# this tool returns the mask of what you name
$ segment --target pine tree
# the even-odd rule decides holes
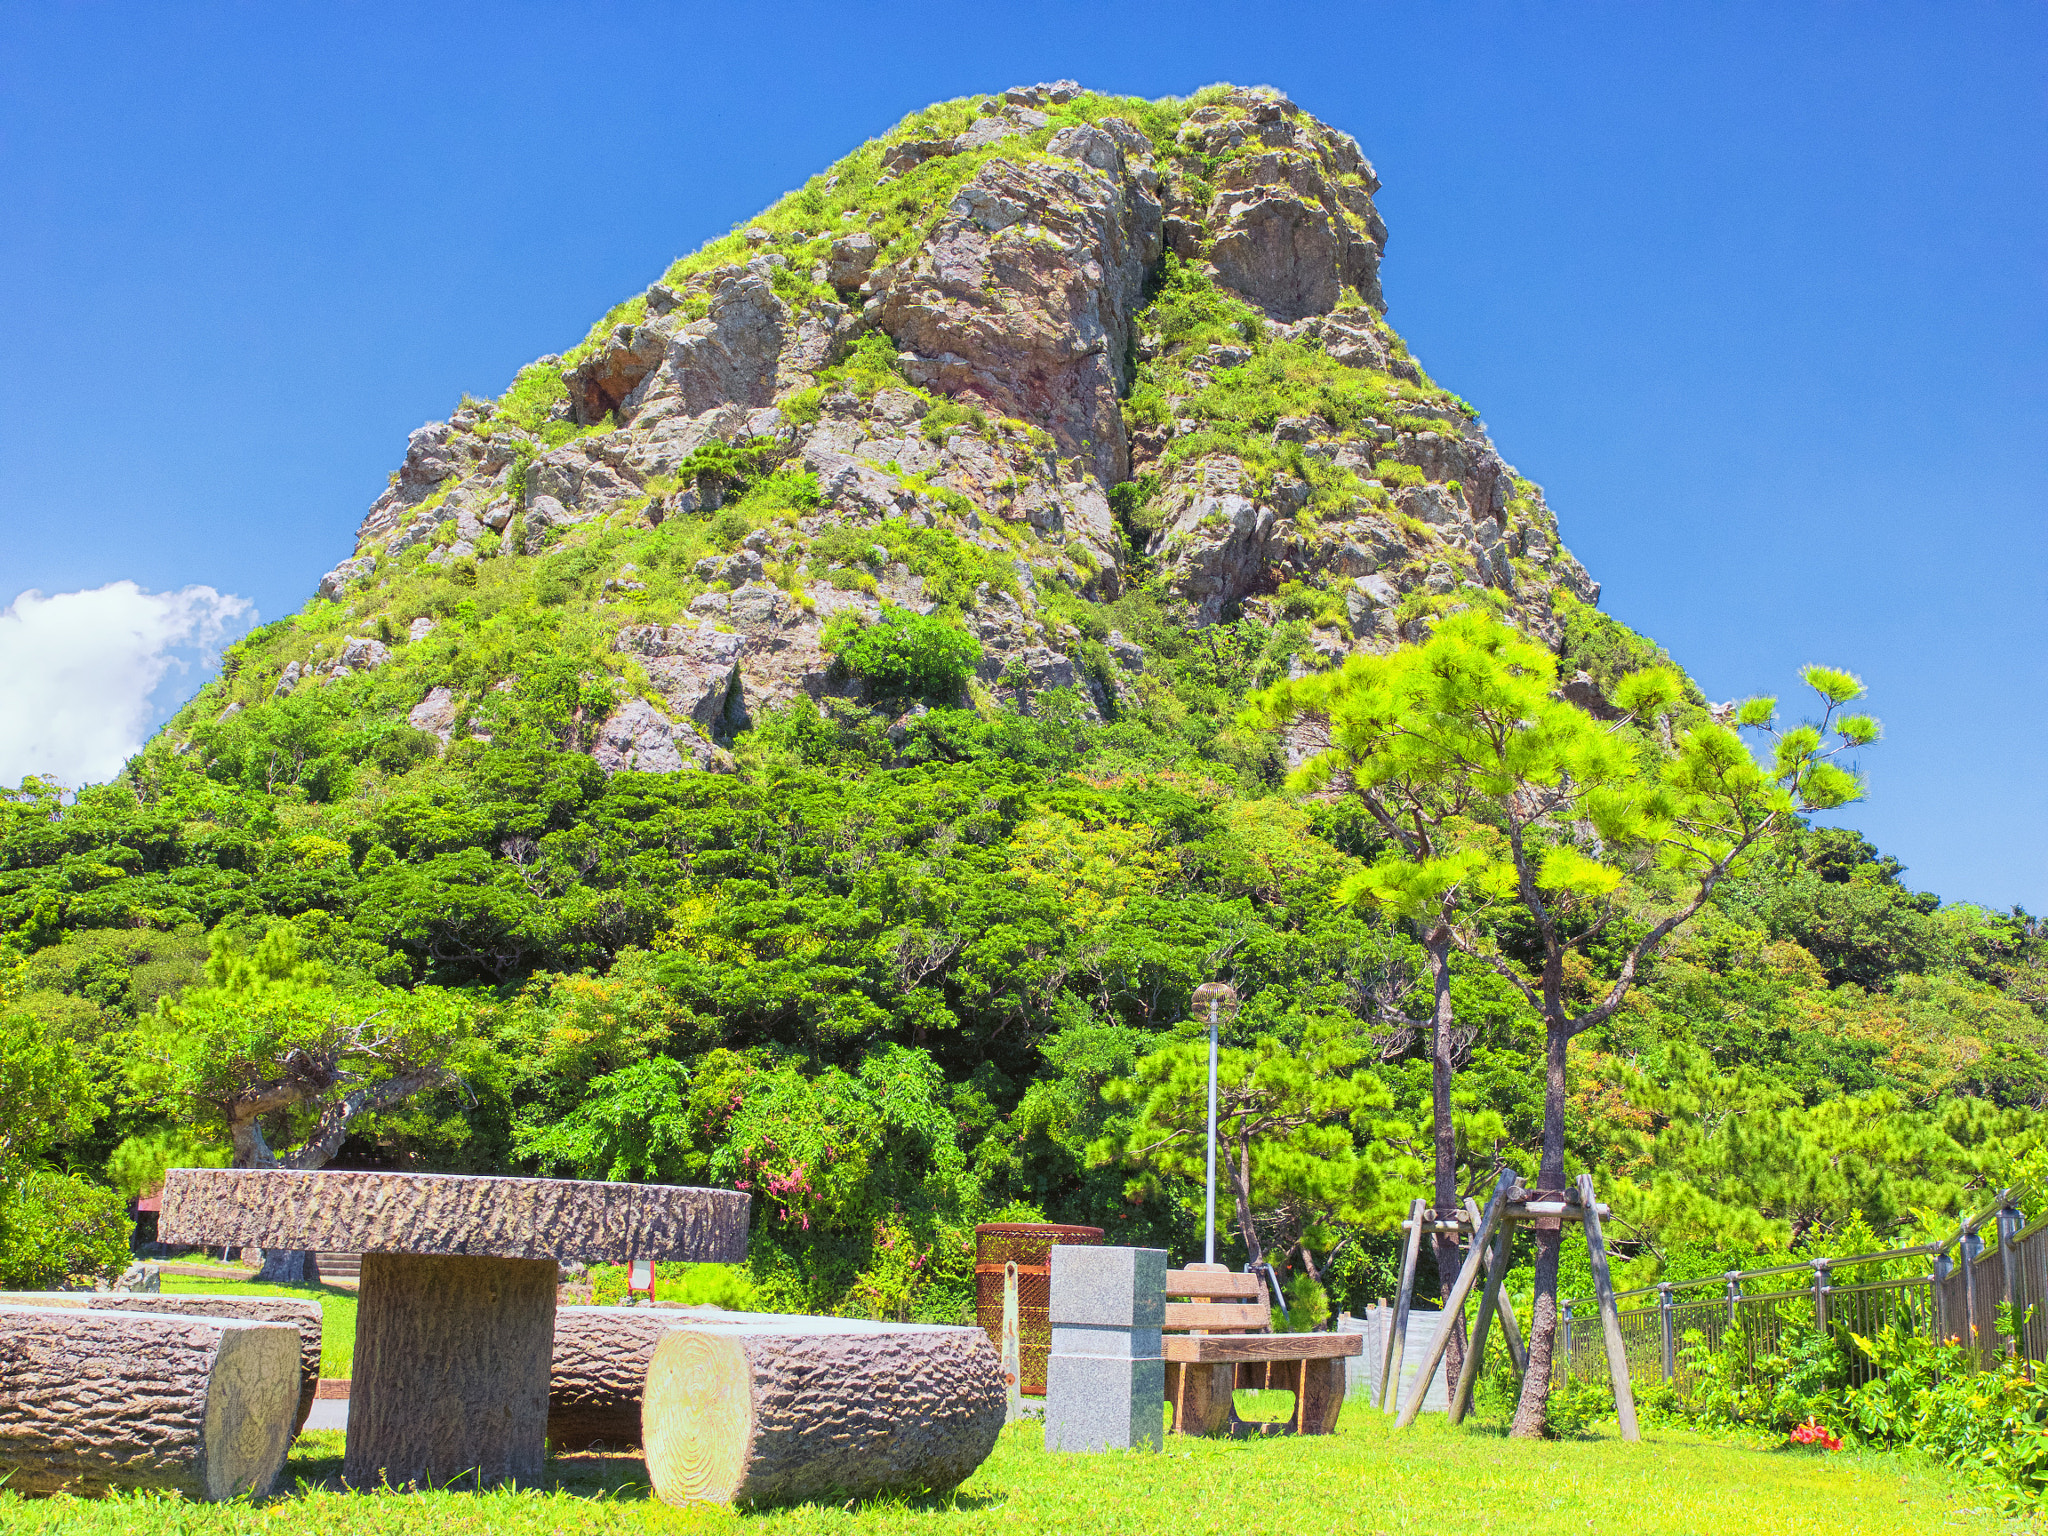
[[[1759,763],[1730,725],[1706,721],[1671,739],[1669,718],[1683,685],[1671,669],[1654,667],[1625,676],[1612,691],[1621,718],[1604,723],[1559,697],[1552,653],[1484,613],[1466,612],[1442,620],[1429,642],[1385,656],[1354,656],[1342,669],[1281,684],[1258,698],[1245,719],[1258,726],[1311,715],[1327,721],[1331,746],[1296,771],[1294,787],[1373,794],[1398,776],[1428,785],[1436,801],[1460,808],[1437,825],[1426,856],[1414,839],[1390,835],[1386,853],[1339,896],[1364,895],[1396,913],[1454,885],[1463,893],[1459,921],[1446,921],[1452,943],[1510,980],[1544,1021],[1546,1086],[1537,1186],[1546,1193],[1564,1190],[1566,1071],[1570,1040],[1614,1015],[1650,957],[1706,904],[1718,883],[1753,846],[1792,816],[1847,804],[1861,795],[1861,780],[1832,759],[1878,738],[1876,721],[1837,712],[1863,692],[1855,677],[1813,666],[1802,675],[1823,702],[1820,721],[1777,730],[1775,699],[1753,698],[1733,711],[1733,725],[1765,732],[1775,743],[1769,763]],[[1513,1425],[1517,1436],[1542,1435],[1557,1316],[1558,1231],[1539,1232],[1528,1368]],[[1643,928],[1591,1005],[1576,1010],[1566,996],[1566,962],[1625,919]],[[1532,941],[1511,954],[1486,918],[1510,916]]]

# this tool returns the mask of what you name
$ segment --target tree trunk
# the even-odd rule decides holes
[[[123,1490],[171,1490],[201,1501],[266,1495],[285,1459],[300,1391],[300,1336],[290,1327],[249,1321],[72,1308],[0,1307],[0,1481],[11,1493],[100,1495]]]
[[[543,1471],[557,1277],[555,1260],[369,1253],[363,1254],[344,1477],[351,1486],[487,1486],[508,1483],[537,1487]]]
[[[321,1280],[316,1258],[310,1251],[266,1248],[261,1269],[254,1279],[260,1283],[299,1285],[319,1285]]]
[[[1558,1321],[1557,1282],[1562,1234],[1562,1218],[1537,1222],[1534,1295],[1525,1374],[1511,1432],[1517,1438],[1541,1438],[1547,1431],[1547,1406]],[[1564,1113],[1569,1037],[1561,1023],[1551,1020],[1546,1031],[1546,1105],[1538,1187],[1544,1194],[1564,1189]]]
[[[952,1489],[973,1472],[991,1452],[1005,1419],[1005,1391],[995,1350],[981,1329],[884,1324],[832,1319],[776,1319],[755,1324],[679,1329],[661,1338],[647,1377],[643,1437],[650,1481],[664,1501],[750,1504],[816,1498],[844,1499]]]
[[[1264,1261],[1264,1249],[1257,1233],[1251,1202],[1250,1134],[1240,1131],[1234,1170],[1229,1159],[1223,1160],[1225,1174],[1230,1178],[1239,1231],[1247,1251],[1249,1271]]]
[[[1452,1055],[1454,1015],[1449,966],[1450,934],[1441,926],[1421,936],[1433,984],[1432,1037],[1432,1103],[1435,1162],[1434,1216],[1455,1221],[1459,1208],[1455,1166],[1456,1146],[1453,1101],[1455,1070]],[[1462,1248],[1454,1234],[1440,1233],[1433,1237],[1433,1251],[1439,1276],[1441,1296],[1448,1297],[1464,1261]],[[1445,1380],[1454,1383],[1462,1370],[1465,1346],[1463,1317],[1446,1317],[1439,1324],[1450,1330],[1445,1363]]]

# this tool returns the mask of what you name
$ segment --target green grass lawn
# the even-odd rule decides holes
[[[168,1274],[161,1277],[162,1292],[169,1294],[222,1294],[292,1296],[316,1300],[322,1308],[322,1354],[320,1374],[324,1377],[350,1377],[356,1326],[357,1298],[355,1291],[338,1287],[275,1285],[232,1280],[216,1280]]]
[[[1912,1456],[1772,1450],[1660,1430],[1631,1445],[1609,1436],[1542,1444],[1513,1443],[1495,1432],[1431,1423],[1398,1435],[1381,1416],[1360,1405],[1346,1410],[1336,1436],[1246,1441],[1169,1441],[1166,1453],[1048,1456],[1036,1424],[1011,1426],[983,1467],[950,1497],[840,1507],[810,1504],[745,1516],[709,1508],[671,1508],[650,1500],[638,1456],[574,1456],[551,1461],[552,1487],[527,1493],[350,1494],[338,1490],[341,1434],[311,1432],[299,1440],[275,1498],[260,1504],[201,1506],[148,1498],[23,1500],[0,1493],[0,1530],[108,1536],[142,1530],[192,1536],[238,1533],[576,1535],[592,1533],[755,1531],[767,1536],[807,1533],[1145,1533],[1149,1536],[1313,1536],[1442,1536],[1596,1532],[1646,1536],[1879,1536],[2011,1530],[1995,1513],[1996,1500]]]

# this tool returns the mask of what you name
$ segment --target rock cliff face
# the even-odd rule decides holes
[[[1063,81],[945,104],[916,115],[616,309],[571,353],[539,359],[496,401],[475,400],[417,431],[345,558],[319,584],[341,635],[275,667],[271,693],[372,671],[419,651],[402,717],[439,740],[489,736],[489,692],[517,684],[518,657],[494,680],[450,620],[527,603],[584,626],[583,674],[611,678],[579,738],[607,771],[717,769],[762,713],[805,698],[901,711],[911,697],[845,665],[843,636],[893,610],[941,616],[980,644],[970,696],[984,707],[1071,688],[1086,713],[1112,717],[1146,664],[1143,648],[1108,628],[1114,602],[1140,590],[1182,626],[1253,625],[1294,635],[1286,663],[1297,671],[1425,633],[1435,614],[1480,601],[1555,637],[1554,594],[1595,601],[1598,589],[1563,546],[1540,491],[1503,461],[1468,405],[1431,382],[1383,318],[1378,178],[1354,141],[1272,92],[1218,88],[1164,104],[1100,96]]]

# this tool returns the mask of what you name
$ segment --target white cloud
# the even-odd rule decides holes
[[[194,659],[205,669],[215,665],[222,640],[255,618],[251,602],[202,585],[151,595],[128,580],[94,589],[48,596],[30,589],[0,614],[0,785],[12,785],[29,775],[50,777],[70,786],[111,780],[167,710],[154,697],[163,684],[169,706],[181,701]]]

